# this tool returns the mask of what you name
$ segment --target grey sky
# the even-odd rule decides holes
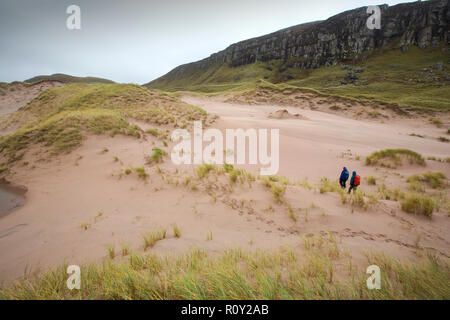
[[[324,19],[346,10],[380,3],[372,3],[367,0],[229,0],[225,1],[209,0],[168,0],[162,1],[126,0],[0,0],[0,81],[24,80],[31,77],[42,74],[65,73],[78,76],[95,76],[107,78],[119,82],[146,83],[166,73],[178,65],[202,59],[236,42],[276,31],[283,28],[302,23]],[[66,25],[66,8],[73,3],[81,7],[82,30],[67,30]],[[384,2],[391,5],[409,1],[387,1]]]

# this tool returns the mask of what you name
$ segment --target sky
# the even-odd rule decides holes
[[[326,19],[341,12],[363,6],[383,4],[370,2],[375,0],[225,0],[166,0],[162,1],[144,0],[0,0],[0,82],[22,81],[35,76],[62,73],[78,76],[93,76],[105,78],[118,82],[144,84],[163,75],[179,65],[203,59],[239,41],[267,34],[297,24]],[[65,12],[70,5],[78,5],[81,10],[81,30],[69,30],[65,24],[70,15]],[[385,1],[389,5],[412,1]]]

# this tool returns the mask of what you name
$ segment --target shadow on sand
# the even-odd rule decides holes
[[[27,191],[26,187],[15,186],[4,180],[0,180],[0,218],[1,218],[11,213],[18,208],[22,206],[25,202],[25,194]]]

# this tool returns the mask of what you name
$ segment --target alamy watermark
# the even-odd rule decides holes
[[[367,288],[370,290],[375,290],[373,289],[380,290],[381,288],[381,271],[378,265],[371,265],[366,269],[366,273],[371,275],[370,276],[366,282]]]
[[[81,270],[79,266],[77,265],[69,265],[67,269],[67,274],[71,275],[67,278],[66,284],[68,289],[71,290],[75,289],[80,290],[81,288]]]
[[[171,160],[175,165],[188,164],[204,164],[202,163],[221,165],[226,164],[240,164],[261,165],[260,171],[260,175],[277,175],[279,168],[279,129],[270,129],[270,154],[268,153],[269,149],[269,129],[226,129],[224,138],[222,131],[214,128],[203,130],[201,121],[194,121],[193,138],[188,130],[184,129],[178,129],[174,130],[171,136],[171,140],[178,143],[173,148],[171,152]],[[205,148],[202,146],[205,141],[207,144]]]
[[[81,8],[77,5],[71,5],[67,7],[66,12],[69,16],[66,21],[66,25],[67,29],[72,30],[80,30],[81,28]]]
[[[66,21],[66,27],[70,30],[81,30],[81,10],[80,6],[76,5],[71,5],[67,7],[66,12],[69,16]],[[367,19],[366,24],[367,28],[371,30],[377,29],[381,29],[381,10],[379,6],[368,6],[366,13],[372,15]]]
[[[379,6],[368,6],[366,13],[371,15],[367,20],[366,24],[368,29],[372,30],[377,29],[381,29],[381,10]]]

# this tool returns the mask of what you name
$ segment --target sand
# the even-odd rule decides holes
[[[63,83],[56,81],[44,81],[34,84],[13,83],[8,85],[7,89],[0,88],[0,117],[16,111],[20,108],[24,106],[36,97],[42,92],[50,88],[55,87],[62,86]]]
[[[79,149],[49,161],[38,161],[30,150],[22,160],[30,162],[28,166],[17,166],[7,178],[14,183],[27,186],[26,204],[0,220],[0,282],[8,283],[28,272],[39,273],[63,263],[76,264],[87,262],[99,262],[108,257],[107,246],[114,245],[118,253],[123,245],[129,245],[133,252],[143,252],[141,235],[161,227],[167,228],[169,237],[147,251],[163,255],[180,254],[196,246],[218,254],[227,248],[274,249],[287,244],[297,251],[304,251],[302,237],[312,234],[332,232],[340,238],[343,245],[351,251],[353,258],[364,266],[364,251],[369,250],[380,251],[398,258],[417,259],[426,248],[446,257],[450,256],[449,215],[442,209],[430,219],[405,213],[400,210],[398,202],[382,200],[376,208],[350,210],[350,206],[342,204],[338,195],[330,193],[324,194],[301,187],[288,188],[285,198],[292,206],[298,219],[295,223],[288,215],[285,208],[276,204],[271,195],[262,185],[254,182],[252,188],[238,184],[231,193],[224,191],[227,181],[214,182],[217,200],[202,191],[202,181],[198,182],[200,191],[167,182],[193,175],[193,166],[176,166],[168,159],[157,167],[145,164],[145,157],[156,146],[169,151],[173,143],[166,149],[159,140],[147,134],[141,140],[125,137],[90,136]],[[406,188],[405,178],[412,174],[427,171],[440,171],[450,177],[450,166],[445,163],[427,160],[427,167],[408,165],[394,170],[364,166],[364,157],[376,150],[387,148],[409,148],[425,156],[450,157],[448,144],[433,139],[412,137],[410,133],[422,134],[428,137],[437,137],[441,130],[420,119],[398,119],[382,122],[358,120],[318,111],[275,105],[247,105],[228,103],[219,99],[185,96],[183,100],[220,116],[213,127],[223,130],[227,128],[280,128],[280,174],[297,181],[307,178],[312,185],[324,177],[336,180],[343,166],[356,171],[363,177],[362,190],[376,191],[377,186],[369,186],[363,179],[371,174],[390,187]],[[134,173],[123,175],[123,169],[145,165],[149,178],[146,183]],[[299,114],[299,118],[271,119],[266,116],[283,108],[291,114]],[[175,223],[181,230],[181,238],[173,237],[171,227]],[[256,174],[260,166],[242,166]],[[213,236],[213,240],[206,240],[210,230]]]

